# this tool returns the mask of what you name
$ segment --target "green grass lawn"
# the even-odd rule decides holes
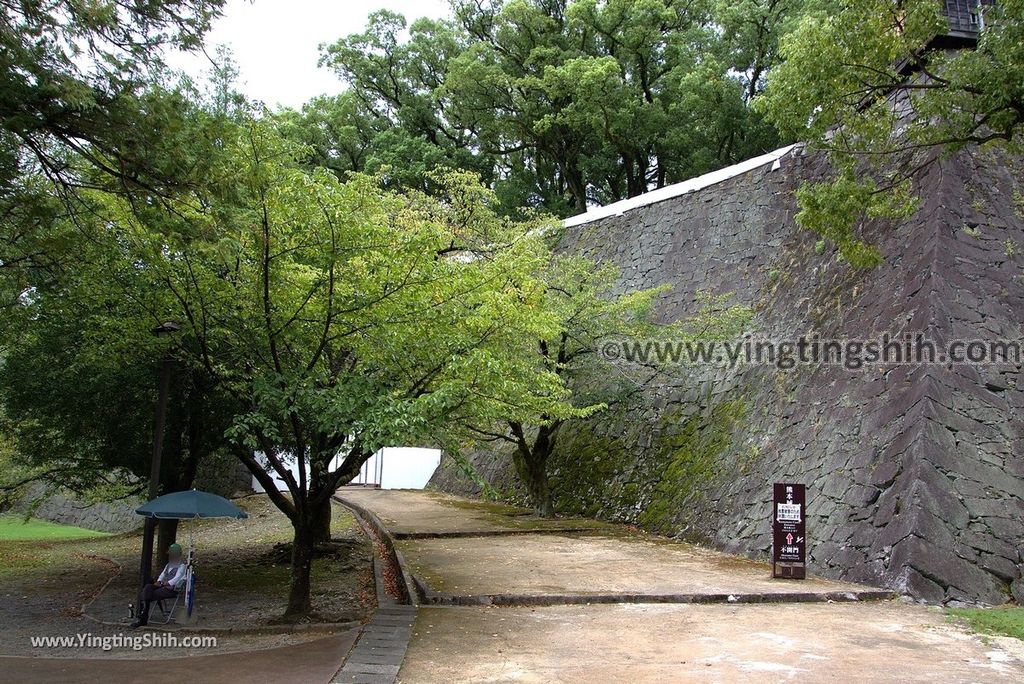
[[[33,540],[54,541],[101,537],[108,536],[107,533],[35,519],[25,522],[22,516],[14,515],[0,515],[0,541],[29,541]]]
[[[1024,607],[1011,607],[1008,606],[984,609],[949,609],[948,614],[960,618],[969,624],[971,628],[980,633],[1015,637],[1024,640]]]

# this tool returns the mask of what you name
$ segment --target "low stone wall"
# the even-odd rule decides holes
[[[206,459],[200,462],[194,481],[195,488],[217,494],[227,498],[247,495],[253,492],[251,472],[236,458],[227,454],[220,454]]]
[[[100,531],[117,533],[133,530],[142,526],[143,518],[134,513],[140,502],[132,501],[88,504],[78,499],[70,492],[47,492],[45,485],[36,484],[31,486],[26,494],[12,508],[12,512],[24,514],[30,510],[34,517],[54,522]],[[36,502],[42,495],[42,501]]]
[[[141,528],[144,519],[133,511],[142,503],[138,500],[129,500],[114,502],[88,503],[81,500],[74,493],[49,487],[40,482],[29,486],[26,492],[11,508],[12,513],[23,514],[30,512],[36,518],[106,532],[123,532]],[[245,467],[236,459],[229,456],[207,458],[200,466],[196,475],[194,487],[230,498],[251,493],[251,476]]]

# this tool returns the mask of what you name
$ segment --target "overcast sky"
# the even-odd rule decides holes
[[[230,46],[241,70],[241,90],[252,99],[259,100],[272,107],[281,105],[298,108],[311,97],[325,93],[338,93],[345,85],[329,70],[317,66],[319,55],[318,46],[363,29],[369,13],[378,9],[388,9],[403,14],[409,22],[421,16],[441,17],[449,14],[448,0],[227,0],[222,17],[216,21],[206,40],[206,52],[213,56],[215,46],[222,44]],[[210,70],[210,62],[202,53],[168,55],[167,61],[171,67],[185,71],[198,79]]]

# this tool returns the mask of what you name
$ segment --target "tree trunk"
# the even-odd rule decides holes
[[[178,519],[159,519],[158,524],[156,558],[156,572],[162,571],[168,561],[168,548],[171,544],[176,542],[176,537],[179,521]]]
[[[527,484],[532,505],[538,515],[545,517],[554,517],[554,511],[552,495],[549,484],[546,466],[546,462],[530,464]]]
[[[311,611],[311,600],[310,596],[311,582],[311,569],[315,544],[313,519],[300,514],[300,518],[295,521],[291,565],[291,581],[287,607],[284,616],[288,620],[296,620],[308,616]]]
[[[314,508],[312,512],[313,522],[313,530],[314,544],[330,542],[331,538],[332,502],[329,497],[326,502]]]
[[[538,514],[544,517],[554,517],[554,511],[553,500],[548,478],[547,465],[554,449],[557,432],[560,426],[560,421],[539,427],[531,450],[530,469],[530,491],[534,506]]]
[[[553,517],[554,513],[553,501],[548,479],[546,453],[538,452],[536,443],[532,449],[523,441],[519,446],[513,456],[513,461],[520,479],[526,486],[531,505],[537,514],[544,517]]]

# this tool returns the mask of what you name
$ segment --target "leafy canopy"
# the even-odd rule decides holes
[[[931,0],[854,0],[808,14],[796,29],[782,40],[783,62],[770,73],[766,90],[754,103],[785,135],[806,140],[812,147],[825,150],[835,170],[835,178],[801,188],[799,222],[838,244],[840,255],[857,267],[871,267],[882,259],[877,250],[857,237],[863,220],[880,216],[896,218],[906,216],[916,208],[911,184],[931,162],[970,146],[999,147],[1019,152],[1024,110],[1024,1],[1009,0],[983,7],[983,24],[975,49],[948,50],[939,38],[949,31],[942,4]]]
[[[703,0],[681,2],[674,0],[523,0],[457,1],[452,20],[417,20],[408,26],[403,16],[385,11],[372,13],[366,31],[345,37],[326,48],[322,60],[350,84],[350,91],[341,97],[317,100],[299,113],[286,113],[299,139],[315,143],[318,157],[335,169],[379,171],[395,186],[429,189],[429,171],[442,165],[472,170],[496,191],[502,212],[533,205],[562,216],[627,197],[733,163],[778,144],[776,134],[747,105],[775,58],[777,37],[802,5],[794,0],[749,1],[740,7]]]

